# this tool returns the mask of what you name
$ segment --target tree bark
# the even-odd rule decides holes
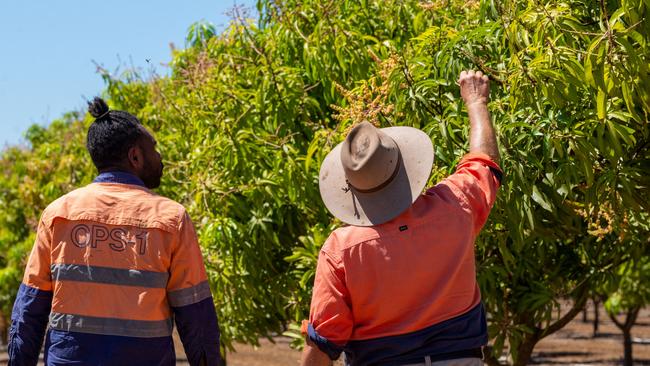
[[[496,357],[493,353],[493,347],[488,345],[483,348],[484,360],[485,363],[489,366],[504,366],[499,362],[498,357]]]
[[[639,312],[641,307],[639,306],[628,310],[626,314],[626,318],[624,323],[622,323],[618,320],[614,314],[609,314],[611,319],[619,329],[623,332],[624,340],[624,366],[633,366],[633,354],[632,341],[631,330],[635,323]]]
[[[5,345],[9,344],[8,343],[8,332],[10,324],[8,324],[7,320],[2,311],[0,311],[0,344]]]
[[[545,329],[540,329],[541,333],[537,338],[538,341],[551,334],[552,334],[561,329],[578,315],[578,314],[584,307],[587,301],[587,296],[583,293],[574,303],[571,309],[563,316],[554,323],[550,325]]]
[[[631,339],[631,329],[628,329],[623,331],[624,339],[624,366],[633,366],[632,340]]]
[[[578,315],[585,307],[588,297],[587,289],[585,285],[578,289],[578,295],[570,310],[556,321],[545,328],[540,328],[532,324],[528,324],[535,329],[534,333],[527,335],[518,348],[517,359],[513,361],[513,366],[523,366],[528,364],[532,356],[532,353],[537,343],[542,339],[556,332],[561,329]]]
[[[596,337],[598,333],[599,329],[599,309],[600,301],[595,298],[593,298],[594,308],[594,314],[593,329],[593,333],[592,337]]]
[[[540,339],[537,334],[533,334],[526,337],[518,347],[518,356],[516,360],[513,360],[513,366],[523,366],[528,365],[532,356],[532,353],[536,344],[538,343]]]

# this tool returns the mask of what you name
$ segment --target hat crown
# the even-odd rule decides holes
[[[399,148],[393,139],[368,122],[364,121],[352,129],[343,143],[340,155],[342,166],[349,184],[354,188],[360,190],[371,190],[381,186],[393,177],[398,166],[399,154]]]

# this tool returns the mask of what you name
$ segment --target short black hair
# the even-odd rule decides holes
[[[108,106],[104,100],[98,97],[94,97],[93,100],[88,102],[88,111],[96,119],[89,128],[87,138],[86,147],[96,168],[99,170],[124,162],[127,158],[128,150],[135,145],[138,139],[144,135],[140,121],[134,116],[127,112],[115,110],[109,110]]]

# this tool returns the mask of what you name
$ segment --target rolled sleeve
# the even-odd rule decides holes
[[[313,324],[308,323],[307,328],[307,336],[309,337],[310,341],[317,345],[318,348],[323,352],[328,355],[329,359],[335,360],[339,358],[344,349],[344,347],[336,344],[330,341],[326,338],[322,336],[314,329]]]
[[[486,154],[474,153],[469,153],[462,158],[457,167],[456,172],[448,177],[443,183],[453,185],[456,191],[460,193],[460,199],[465,200],[473,218],[475,235],[479,232],[487,220],[490,211],[493,206],[496,199],[496,194],[501,182],[503,176],[503,172],[499,165],[491,159]]]
[[[350,338],[354,325],[352,312],[350,307],[349,294],[345,282],[345,273],[341,261],[328,252],[321,250],[317,266],[312,298],[309,323],[307,327],[307,333],[311,341],[315,343],[318,347],[332,359],[337,359]]]

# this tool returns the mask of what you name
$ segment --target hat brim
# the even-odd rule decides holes
[[[326,157],[322,163],[319,175],[319,186],[321,197],[327,208],[335,217],[348,224],[358,226],[372,226],[382,224],[396,217],[407,209],[419,196],[423,190],[430,175],[434,159],[433,145],[428,135],[416,128],[400,126],[394,127],[382,128],[381,131],[393,139],[399,148],[401,156],[397,174],[392,181],[380,190],[369,193],[362,193],[351,187],[347,183],[340,157],[342,143],[337,145]]]

